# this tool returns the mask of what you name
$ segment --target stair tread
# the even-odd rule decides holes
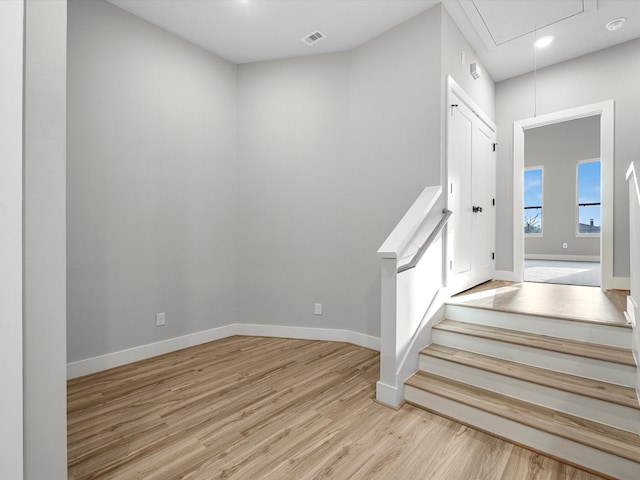
[[[628,349],[549,336],[506,329],[495,327],[452,320],[444,320],[433,327],[433,329],[447,331],[510,343],[525,346],[606,361],[636,367],[632,351]]]
[[[640,409],[635,389],[628,387],[555,371],[466,351],[442,345],[433,344],[421,350],[421,354],[457,363],[557,389],[633,408]]]
[[[419,371],[406,381],[406,385],[440,396],[528,426],[555,435],[640,463],[640,435],[629,432],[517,399],[425,372]]]
[[[622,312],[619,319],[609,317],[604,319],[598,317],[590,318],[585,318],[585,316],[567,315],[549,312],[537,312],[530,309],[523,310],[523,309],[503,307],[498,308],[494,305],[486,305],[469,303],[468,301],[460,301],[450,300],[445,304],[456,307],[460,307],[504,313],[519,316],[537,317],[549,319],[554,319],[579,323],[583,323],[601,326],[628,329],[632,329],[632,325],[626,321]]]

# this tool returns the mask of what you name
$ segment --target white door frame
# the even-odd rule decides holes
[[[22,142],[23,62],[23,38],[24,0],[0,1],[0,107],[0,130],[2,138],[0,146],[0,243],[0,363],[2,370],[3,393],[0,398],[0,478],[23,479],[23,335],[22,246],[22,200],[23,146]]]
[[[514,246],[513,253],[514,278],[518,281],[523,281],[524,235],[522,224],[522,214],[524,207],[524,187],[523,183],[524,159],[524,139],[526,130],[534,128],[592,116],[600,116],[600,159],[602,163],[601,178],[601,230],[600,247],[601,269],[601,289],[625,288],[625,279],[618,281],[613,276],[613,215],[614,193],[614,100],[609,100],[601,102],[551,113],[514,122],[513,133],[514,176],[513,185],[514,192],[513,239]]]
[[[497,134],[497,126],[491,119],[481,108],[458,84],[449,74],[447,77],[447,87],[445,115],[445,127],[446,129],[444,162],[441,169],[441,183],[446,191],[444,193],[444,200],[446,208],[450,208],[449,201],[449,173],[448,144],[450,125],[450,119],[449,110],[452,104],[461,101],[487,126],[494,136]],[[445,284],[452,292],[456,291],[452,282],[453,278],[449,268],[450,263],[453,252],[447,232],[448,228],[445,231],[445,244],[446,253],[443,259],[444,263],[443,268]],[[495,208],[491,208],[492,249],[495,253],[496,222]],[[496,181],[496,160],[494,157],[493,166],[493,177],[492,194],[495,199]],[[495,274],[495,261],[492,265],[492,279]]]

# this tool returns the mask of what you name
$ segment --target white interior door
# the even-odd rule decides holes
[[[455,291],[461,291],[491,279],[493,274],[495,159],[495,129],[490,126],[459,97],[452,93],[448,110],[447,137],[448,205],[453,212],[447,231],[448,239],[448,277],[447,284]]]

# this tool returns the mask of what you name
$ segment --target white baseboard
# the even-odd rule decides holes
[[[505,281],[515,282],[518,283],[522,281],[522,279],[517,276],[514,271],[500,271],[496,270],[495,272],[494,270],[494,280]]]
[[[269,325],[261,324],[235,324],[237,335],[274,337],[291,338],[311,340],[332,341],[344,342],[349,343],[378,351],[380,350],[380,338],[360,333],[347,330],[306,327]]]
[[[596,262],[600,262],[600,255],[575,255],[553,254],[525,254],[524,257],[527,260],[544,260],[567,261]]]
[[[611,277],[607,286],[607,289],[626,290],[630,290],[630,277]]]
[[[170,339],[127,349],[70,363],[67,364],[67,375],[68,379],[90,374],[167,353],[185,348],[235,335],[235,324],[233,324]]]
[[[208,342],[236,335],[276,337],[345,342],[379,351],[380,347],[380,338],[347,330],[286,326],[263,325],[253,324],[231,324],[228,325],[165,340],[86,359],[67,364],[67,378],[70,379],[102,371],[108,369]]]
[[[400,389],[382,382],[381,380],[376,383],[376,399],[377,401],[393,408],[397,408],[401,405],[404,400],[404,383],[400,384]]]

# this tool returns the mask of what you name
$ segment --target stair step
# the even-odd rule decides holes
[[[624,348],[632,348],[631,324],[593,322],[584,322],[579,320],[502,311],[464,305],[458,305],[446,304],[445,309],[445,318],[458,321],[515,330],[530,333],[572,339],[578,341],[591,342],[596,338],[598,344],[614,346]]]
[[[636,367],[632,351],[628,349],[572,340],[544,335],[520,332],[513,330],[451,320],[444,320],[432,328],[435,330],[439,330],[488,339],[556,352],[611,362]]]
[[[419,371],[406,381],[407,386],[413,387],[518,423],[585,445],[640,464],[640,435],[635,434],[595,422],[516,399],[425,372]]]
[[[628,387],[559,372],[470,352],[442,345],[433,344],[421,350],[421,354],[495,373],[560,390],[640,410],[640,406],[635,389]]]

